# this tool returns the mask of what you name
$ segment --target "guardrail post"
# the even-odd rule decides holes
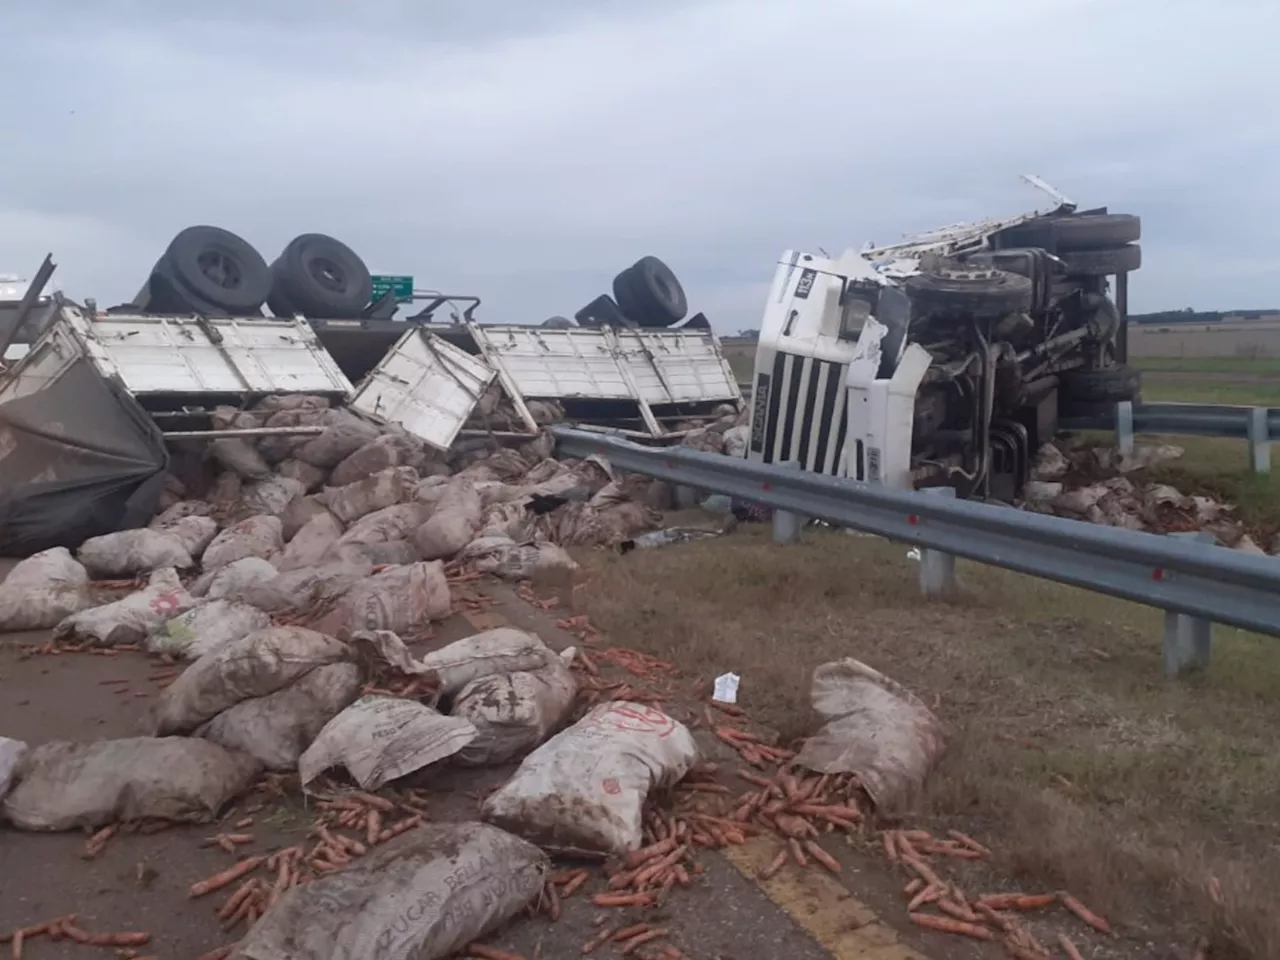
[[[1255,473],[1270,473],[1270,441],[1268,423],[1268,408],[1254,407],[1249,410],[1247,429],[1247,437],[1249,445],[1249,463],[1251,471]]]
[[[925,597],[949,596],[955,592],[956,587],[954,555],[930,548],[920,548],[919,573],[921,591]],[[925,488],[920,492],[929,495],[954,499],[957,491],[952,487],[941,486]]]
[[[1116,423],[1117,445],[1122,456],[1132,456],[1135,449],[1133,405],[1131,401],[1121,401],[1116,404]]]
[[[1212,622],[1206,619],[1166,610],[1164,628],[1164,658],[1166,675],[1172,679],[1186,673],[1207,668],[1211,658]],[[1215,542],[1214,534],[1202,532],[1178,533],[1171,536],[1194,540],[1209,549]]]
[[[800,531],[807,523],[807,518],[789,511],[779,510],[775,508],[772,512],[772,538],[774,543],[786,543],[794,541],[799,535]],[[791,470],[800,470],[800,464],[796,461],[784,461],[774,464],[779,468]]]
[[[692,509],[699,505],[700,491],[692,487],[678,483],[674,488],[673,493],[673,498],[677,509],[684,510]]]

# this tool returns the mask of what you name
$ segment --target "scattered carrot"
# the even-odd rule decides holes
[[[113,824],[99,830],[92,835],[86,843],[81,854],[81,858],[88,860],[96,858],[105,848],[108,842],[118,831],[118,824]]]
[[[242,861],[227,869],[213,875],[192,885],[189,891],[189,897],[195,898],[225,887],[254,870],[267,858],[263,856],[254,856]]]
[[[908,882],[904,887],[902,891],[904,896],[911,897],[924,888],[925,884],[923,880],[919,878],[915,878]]]
[[[1032,911],[1052,906],[1058,899],[1055,895],[1049,894],[1030,895],[1026,894],[1008,894],[1006,895],[993,895],[980,898],[978,902],[993,909],[1002,910]]]
[[[595,936],[589,939],[582,944],[580,951],[582,955],[589,955],[605,943],[612,939],[614,932],[614,928],[608,927]]]
[[[1063,951],[1067,956],[1069,960],[1083,960],[1082,955],[1072,940],[1060,932],[1057,937],[1058,942]]]
[[[589,872],[584,869],[574,874],[562,888],[561,893],[561,898],[568,898],[578,891],[585,883],[589,877]]]
[[[650,845],[639,849],[628,854],[624,861],[627,867],[633,869],[640,866],[650,860],[670,853],[676,847],[676,840],[672,836]]]
[[[226,960],[234,948],[234,945],[229,945],[206,952],[196,959],[198,960]]]
[[[760,874],[761,879],[769,879],[776,875],[788,862],[789,856],[787,849],[784,849],[779,852]]]
[[[635,953],[641,946],[652,941],[669,935],[669,930],[666,928],[655,928],[641,934],[627,941],[620,951],[623,956],[625,956]]]
[[[607,907],[650,906],[655,901],[651,894],[640,892],[636,893],[613,894],[609,893],[597,894],[592,897],[592,903],[598,906]]]
[[[649,931],[651,928],[648,923],[639,923],[618,930],[611,935],[610,939],[615,942],[622,942]]]
[[[964,845],[969,847],[975,851],[990,856],[991,850],[967,834],[957,830],[947,830],[948,836]]]
[[[218,918],[225,921],[234,914],[241,905],[259,887],[259,881],[255,877],[247,880],[231,895],[218,912]]]
[[[793,837],[788,839],[787,843],[792,858],[798,867],[805,868],[808,863],[808,859],[797,839]]]
[[[89,945],[127,947],[144,945],[150,941],[152,934],[144,932],[120,932],[116,933],[91,934],[88,941]]]
[[[986,928],[978,925],[936,915],[912,912],[909,916],[912,922],[923,928],[988,941],[994,939],[994,935]]]
[[[898,862],[899,858],[899,854],[896,841],[896,834],[892,831],[885,831],[882,835],[882,841],[886,855],[891,862]]]
[[[908,904],[908,912],[913,913],[921,907],[930,903],[937,901],[942,896],[942,888],[935,885],[928,885],[919,891],[911,900]]]
[[[1064,892],[1059,895],[1062,905],[1096,931],[1109,934],[1113,932],[1107,920],[1090,910],[1080,901],[1069,893]]]
[[[833,857],[824,850],[814,840],[806,840],[804,843],[804,848],[813,858],[830,872],[834,874],[841,874],[841,866]]]

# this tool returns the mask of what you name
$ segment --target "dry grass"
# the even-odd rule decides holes
[[[1127,933],[1144,938],[1170,936],[1182,943],[1202,931],[1213,936],[1213,958],[1280,958],[1280,918],[1274,907],[1275,877],[1280,876],[1280,756],[1273,744],[1280,725],[1280,653],[1270,640],[1219,627],[1212,668],[1197,680],[1172,683],[1162,679],[1159,612],[976,565],[960,565],[965,597],[952,603],[922,604],[904,546],[817,531],[798,544],[773,547],[764,529],[744,529],[730,538],[626,555],[589,554],[585,608],[610,639],[677,661],[689,673],[711,676],[731,669],[743,676],[743,701],[754,717],[792,738],[812,729],[807,686],[814,665],[843,656],[858,657],[939,703],[938,712],[954,733],[953,747],[934,779],[931,816],[982,832],[1000,850],[1005,874],[1044,887],[1068,886],[1126,923]],[[1217,908],[1205,892],[1210,875],[1219,878],[1226,902]]]

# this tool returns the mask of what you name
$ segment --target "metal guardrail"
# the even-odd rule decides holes
[[[1072,417],[1059,419],[1059,428],[1068,431],[1096,430],[1116,432],[1118,445],[1123,453],[1132,453],[1135,434],[1191,436],[1243,439],[1250,444],[1249,465],[1254,472],[1267,473],[1270,469],[1270,443],[1280,439],[1280,408],[1164,402],[1136,404],[1121,402],[1110,413],[1087,417]],[[750,382],[739,385],[745,401],[750,401],[752,390]]]
[[[553,427],[559,450],[569,456],[603,455],[616,467],[690,487],[746,499],[797,515],[867,532],[920,547],[946,558],[961,557],[1166,610],[1166,663],[1171,673],[1207,659],[1208,623],[1217,622],[1280,637],[1280,559],[1242,554],[1195,540],[1141,533],[929,494],[954,491],[907,492],[681,448],[654,448],[571,428]],[[927,567],[937,568],[938,555],[922,563],[922,583]]]

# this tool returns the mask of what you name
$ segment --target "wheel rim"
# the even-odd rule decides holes
[[[346,274],[336,262],[324,257],[314,257],[308,261],[307,268],[308,273],[317,284],[328,291],[336,293],[343,293],[347,290]]]
[[[243,282],[243,275],[238,260],[230,252],[220,248],[212,247],[200,253],[197,258],[197,266],[203,276],[221,289],[230,290],[239,288]]]

